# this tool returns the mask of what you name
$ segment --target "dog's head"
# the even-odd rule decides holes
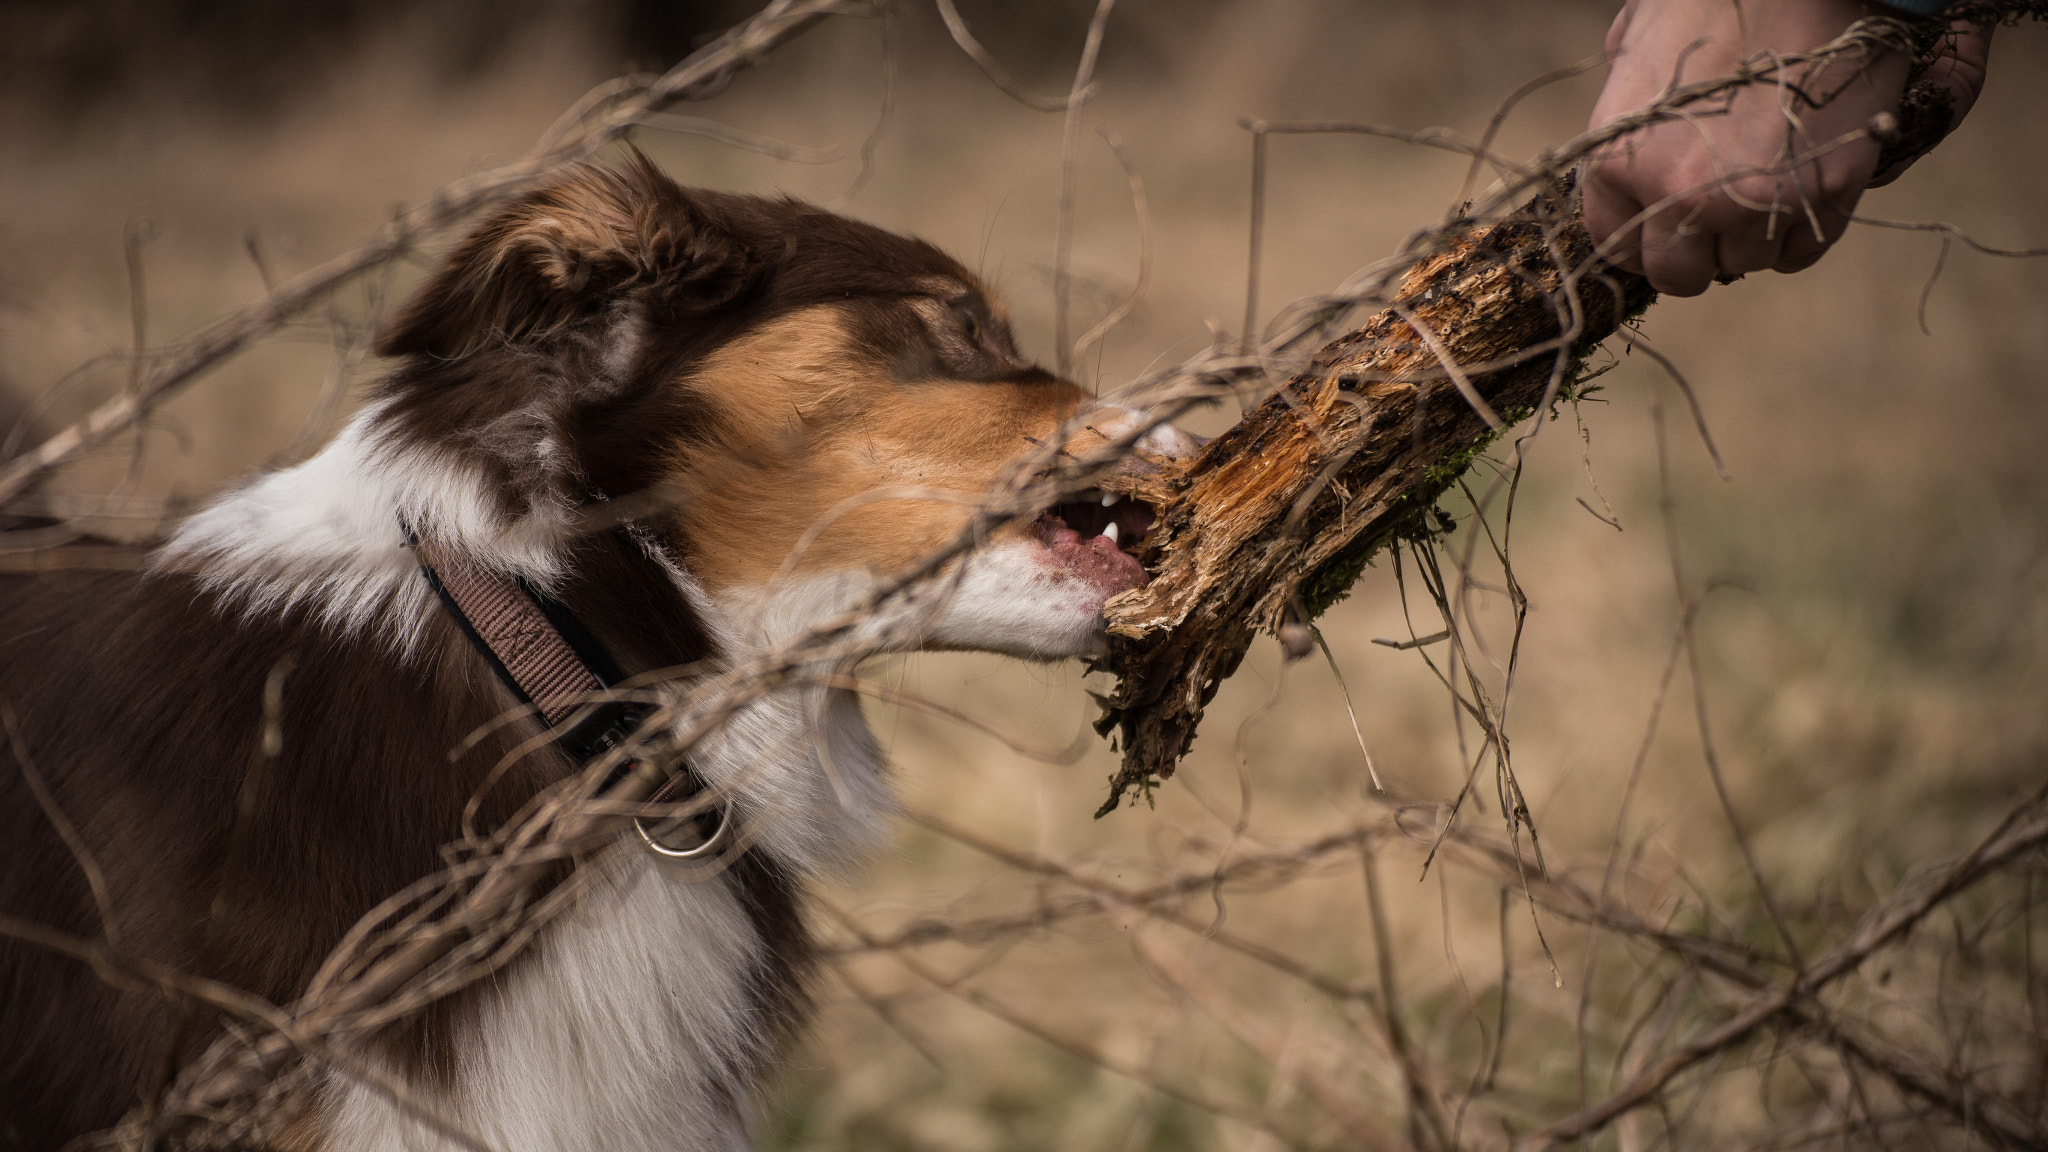
[[[873,579],[904,571],[953,541],[991,491],[1059,458],[1096,458],[1140,425],[1130,410],[1104,406],[1019,355],[1000,304],[964,267],[932,246],[793,201],[681,189],[636,153],[618,168],[589,167],[519,199],[473,232],[395,318],[378,350],[407,361],[383,386],[384,417],[404,441],[459,451],[488,475],[508,517],[542,518],[645,492],[674,494],[642,521],[709,594],[774,634],[831,610]],[[1105,600],[1146,580],[1137,557],[1152,511],[1096,489],[991,529],[979,547],[944,567],[944,599],[924,622],[920,643],[1050,658],[1097,651]],[[1144,438],[1141,455],[1182,455],[1194,442],[1169,427]]]

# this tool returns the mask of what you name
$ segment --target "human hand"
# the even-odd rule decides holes
[[[1912,61],[1898,51],[1874,58],[1793,70],[1784,86],[1767,82],[1738,90],[1726,101],[1699,106],[1699,114],[1633,132],[1592,158],[1581,186],[1586,224],[1612,264],[1644,274],[1663,293],[1695,296],[1716,278],[1768,268],[1790,273],[1814,264],[1840,236],[1877,163],[1879,144],[1868,132],[1874,116],[1896,110]],[[1770,0],[1738,6],[1734,0],[1628,0],[1606,37],[1611,72],[1590,120],[1594,127],[1653,103],[1670,86],[1726,75],[1758,51],[1803,52],[1835,38],[1858,18],[1885,10],[1858,0]],[[1926,77],[1949,88],[1955,123],[1968,109],[1981,86],[1989,37],[1973,27],[1960,25]],[[1817,108],[1791,91],[1792,84],[1822,101]]]

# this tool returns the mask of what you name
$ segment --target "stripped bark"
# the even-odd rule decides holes
[[[1171,775],[1220,683],[1234,672],[1257,631],[1305,625],[1342,596],[1375,553],[1392,539],[1438,533],[1434,503],[1503,427],[1551,405],[1567,392],[1586,354],[1655,297],[1643,279],[1598,265],[1570,188],[1560,184],[1502,220],[1445,229],[1409,271],[1391,305],[1321,351],[1308,366],[1185,465],[1160,472],[1135,493],[1160,511],[1143,558],[1154,579],[1107,606],[1112,652],[1098,665],[1119,674],[1096,730],[1121,742],[1123,761],[1099,816]]]

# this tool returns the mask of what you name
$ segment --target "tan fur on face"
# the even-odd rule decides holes
[[[840,308],[824,304],[778,320],[716,352],[684,384],[717,413],[721,436],[714,460],[691,448],[676,464],[706,486],[679,514],[671,535],[708,591],[770,582],[814,525],[826,524],[789,570],[897,571],[950,541],[1009,463],[1050,437],[1088,398],[1070,383],[993,383],[939,380],[899,381],[855,346]],[[956,500],[891,496],[890,489],[942,489]],[[1013,524],[1008,535],[1029,530]]]

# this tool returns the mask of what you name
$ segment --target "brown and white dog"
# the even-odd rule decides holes
[[[445,556],[528,583],[565,605],[626,673],[740,659],[799,632],[954,537],[981,495],[1036,443],[1083,451],[1138,423],[1019,357],[997,303],[960,264],[930,246],[793,201],[681,189],[636,155],[616,168],[585,168],[500,210],[459,245],[380,339],[396,366],[330,446],[301,465],[257,477],[186,521],[149,572],[0,577],[0,695],[16,735],[0,746],[0,911],[290,1003],[349,926],[380,900],[434,869],[488,773],[534,730],[516,723],[474,738],[515,701],[439,603],[406,547],[403,523]],[[758,1086],[801,1012],[810,949],[800,906],[805,879],[856,857],[889,805],[877,747],[850,692],[794,687],[751,704],[691,758],[699,778],[732,791],[753,845],[715,878],[690,880],[624,840],[592,865],[601,881],[504,971],[379,1036],[365,1057],[455,1124],[503,1151],[743,1148]],[[113,988],[82,963],[0,939],[0,1148],[46,1149],[115,1122],[213,1038],[151,992]],[[1051,660],[1099,651],[1105,599],[1146,579],[1136,554],[1152,513],[1089,493],[1003,529],[959,560],[914,643]],[[293,1126],[290,1146],[332,1151],[446,1147],[379,1094],[334,1074]],[[481,791],[479,824],[488,828],[576,767],[568,754],[545,748]],[[104,875],[112,922],[104,930],[88,880],[29,784],[40,779]],[[688,494],[674,507],[590,532],[591,508],[668,484]],[[244,776],[268,755],[259,817],[228,864]],[[1142,441],[1153,455],[1185,455],[1194,442],[1166,427]],[[278,740],[260,753],[268,714]]]

